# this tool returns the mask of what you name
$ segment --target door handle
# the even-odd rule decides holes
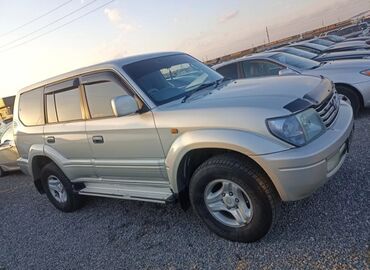
[[[93,143],[97,144],[101,144],[104,143],[104,139],[103,136],[93,136],[92,139]]]
[[[53,136],[48,136],[46,140],[48,144],[49,143],[55,143],[55,137]]]

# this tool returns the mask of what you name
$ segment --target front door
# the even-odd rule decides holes
[[[168,185],[165,175],[164,154],[155,125],[152,113],[149,111],[121,117],[115,117],[111,105],[111,101],[114,97],[132,94],[120,79],[116,75],[111,72],[102,72],[95,74],[85,76],[81,78],[84,88],[90,120],[86,121],[86,130],[89,143],[93,153],[93,163],[97,174],[103,181],[131,183],[131,184]]]

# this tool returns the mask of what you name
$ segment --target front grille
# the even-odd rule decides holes
[[[340,100],[337,93],[333,92],[329,98],[328,98],[315,108],[315,109],[319,114],[322,120],[326,127],[330,127],[335,121],[337,117],[339,109],[340,101]]]

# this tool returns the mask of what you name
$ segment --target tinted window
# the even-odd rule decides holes
[[[44,120],[43,99],[43,87],[35,90],[21,94],[19,104],[19,117],[23,124],[29,126],[40,125],[44,124]]]
[[[320,50],[313,48],[303,46],[297,45],[295,46],[293,47],[295,47],[302,50],[313,53],[318,54],[322,53],[321,52]]]
[[[237,65],[238,64],[234,63],[232,64],[231,64],[218,68],[217,71],[218,72],[226,78],[233,79],[238,79],[238,76]]]
[[[46,100],[47,118],[47,122],[50,123],[55,123],[57,122],[57,118],[55,106],[54,94],[50,94],[46,96]]]
[[[55,93],[55,101],[57,112],[57,116],[59,121],[67,121],[78,120],[82,119],[82,116],[80,102],[80,93],[79,88],[75,88],[75,89]]]
[[[319,66],[320,64],[319,62],[294,55],[285,53],[280,53],[270,56],[274,59],[278,62],[287,66],[299,69],[311,69]]]
[[[318,54],[317,54],[292,47],[287,47],[280,50],[282,51],[299,56],[310,59],[312,59],[318,56]]]
[[[179,99],[200,89],[206,85],[215,85],[215,83],[223,77],[207,66],[195,59],[185,54],[177,54],[148,59],[123,66],[124,70],[131,78],[151,99],[157,106],[174,100]],[[168,72],[174,70],[175,72],[174,77]]]
[[[92,118],[106,117],[114,115],[111,104],[112,99],[118,96],[127,95],[127,93],[122,87],[122,86],[115,82],[108,81],[106,82],[102,82],[93,84],[85,85],[85,90],[88,104],[90,112]]]
[[[277,64],[267,61],[244,61],[242,64],[244,72],[246,78],[259,77],[270,76],[279,75],[279,71],[284,68],[283,67]]]
[[[322,39],[318,39],[311,41],[311,43],[317,44],[325,46],[331,46],[335,43],[333,42],[328,40]]]

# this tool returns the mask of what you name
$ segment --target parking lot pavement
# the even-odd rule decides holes
[[[284,204],[279,222],[269,235],[257,243],[249,244],[234,243],[221,239],[208,231],[191,210],[183,212],[178,205],[161,205],[148,203],[98,198],[88,198],[85,207],[75,213],[62,213],[55,209],[47,200],[46,196],[39,195],[31,182],[30,177],[18,173],[12,174],[0,179],[0,269],[104,269],[108,268],[163,269],[213,269],[217,268],[230,269],[290,269],[312,268],[319,269],[367,269],[369,260],[369,238],[370,216],[369,210],[370,154],[370,109],[356,121],[356,129],[349,157],[337,175],[311,197],[301,201]]]

